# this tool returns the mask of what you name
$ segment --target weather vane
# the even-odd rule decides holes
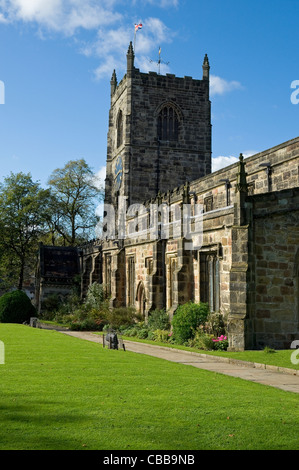
[[[150,60],[151,63],[156,63],[154,64],[158,65],[158,73],[160,76],[160,68],[161,64],[163,64],[168,65],[169,63],[170,62],[165,62],[161,60],[161,47],[159,47],[159,57],[158,61],[156,61]]]

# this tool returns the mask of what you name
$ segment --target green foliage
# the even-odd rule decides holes
[[[225,351],[227,350],[229,343],[227,337],[223,335],[221,335],[221,336],[216,339],[215,337],[213,340],[213,348],[214,350]]]
[[[45,233],[49,216],[48,200],[49,198],[49,190],[42,190],[37,182],[33,182],[30,174],[25,174],[21,173],[12,174],[4,179],[4,183],[0,185],[0,211],[1,215],[0,226],[0,276],[5,282],[6,286],[18,286],[18,290],[22,290],[25,273],[25,269],[32,269],[35,259],[35,255],[40,237]]]
[[[109,301],[105,299],[103,286],[95,283],[89,287],[87,294],[86,299],[82,300],[80,295],[74,290],[72,294],[67,297],[64,301],[60,302],[57,296],[51,296],[46,299],[43,306],[45,308],[42,315],[44,319],[53,320],[65,325],[69,325],[72,330],[102,330],[104,325],[113,319],[110,318]]]
[[[23,291],[18,290],[11,292],[7,293],[0,297],[0,323],[20,323],[29,322],[30,317],[36,317],[36,310],[27,295]]]
[[[57,294],[51,294],[53,295],[49,295],[47,298],[46,297],[42,303],[42,318],[45,320],[53,320],[62,304],[62,300],[60,298]]]
[[[95,331],[99,330],[99,332],[102,328],[102,324],[90,318],[86,318],[82,320],[78,320],[74,319],[69,323],[70,330],[75,331]]]
[[[86,297],[85,303],[88,308],[95,309],[100,309],[102,306],[105,300],[105,293],[103,285],[97,283],[93,283],[93,284],[89,286],[88,291]]]
[[[214,344],[212,340],[213,336],[209,334],[205,333],[199,328],[196,332],[193,338],[188,340],[188,346],[202,350],[212,350],[214,346]]]
[[[112,329],[118,329],[122,326],[127,326],[131,325],[137,321],[141,319],[140,316],[133,307],[119,307],[110,310],[106,312],[105,318]]]
[[[151,330],[148,331],[148,335],[147,339],[152,341],[156,341],[157,339],[156,332]]]
[[[267,354],[271,354],[276,353],[275,349],[272,348],[268,346],[266,346],[263,351]]]
[[[166,330],[170,329],[170,323],[168,314],[166,313],[164,309],[160,310],[157,309],[149,313],[148,320],[148,327],[152,330],[158,330],[156,329]]]
[[[164,343],[167,343],[169,339],[169,334],[171,333],[167,330],[161,330],[159,329],[154,331],[155,335],[156,341]]]
[[[198,327],[204,323],[208,319],[209,309],[208,304],[202,303],[197,304],[190,301],[187,303],[178,307],[174,316],[172,322],[173,331],[175,340],[180,344],[183,344],[187,342],[192,338],[193,338]]]
[[[53,237],[61,236],[66,243],[73,246],[89,238],[96,225],[98,220],[95,214],[95,202],[96,198],[102,198],[102,191],[96,185],[94,176],[91,169],[83,158],[75,161],[70,161],[62,168],[55,169],[50,177],[48,183],[50,185],[52,193],[52,229]]]
[[[137,333],[137,337],[140,339],[146,339],[148,336],[148,330],[147,328],[144,328],[140,329]]]
[[[210,312],[205,323],[204,323],[202,327],[205,333],[212,335],[216,337],[221,336],[219,335],[225,334],[226,330],[226,319],[223,314],[219,313]]]

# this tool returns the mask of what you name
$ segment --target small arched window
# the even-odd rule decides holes
[[[123,142],[123,116],[122,111],[120,111],[117,118],[117,147],[121,146]]]
[[[161,110],[158,117],[158,139],[166,141],[177,141],[178,139],[179,119],[176,110],[170,105],[165,105]]]

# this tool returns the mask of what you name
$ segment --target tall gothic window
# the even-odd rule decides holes
[[[109,254],[108,253],[105,257],[105,277],[106,291],[106,295],[109,296],[111,295],[111,255]]]
[[[174,108],[170,105],[165,105],[160,112],[158,118],[158,139],[166,141],[177,141],[178,137],[179,121],[177,113]]]
[[[123,142],[123,116],[122,111],[119,111],[118,117],[117,120],[117,147],[121,146]]]
[[[129,257],[128,260],[128,284],[127,288],[128,288],[127,292],[128,296],[128,306],[134,306],[135,304],[135,261],[134,257]]]
[[[209,304],[210,310],[212,312],[218,312],[220,308],[220,280],[219,263],[219,259],[215,253],[200,253],[200,297],[201,301]]]

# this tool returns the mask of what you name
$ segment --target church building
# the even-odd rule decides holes
[[[105,184],[104,228],[101,238],[78,251],[80,257],[83,296],[91,283],[98,282],[104,285],[112,307],[133,306],[147,319],[152,310],[165,308],[171,318],[179,305],[191,301],[208,303],[212,312],[219,312],[227,317],[229,345],[230,350],[256,349],[268,346],[278,349],[290,347],[292,341],[299,338],[299,137],[245,159],[241,153],[237,163],[211,173],[212,144],[209,63],[207,55],[203,58],[202,79],[179,78],[172,74],[142,73],[134,65],[134,51],[131,42],[127,54],[127,72],[119,84],[114,70],[111,80],[111,97],[107,149],[107,174]],[[43,297],[41,277],[39,298]]]

